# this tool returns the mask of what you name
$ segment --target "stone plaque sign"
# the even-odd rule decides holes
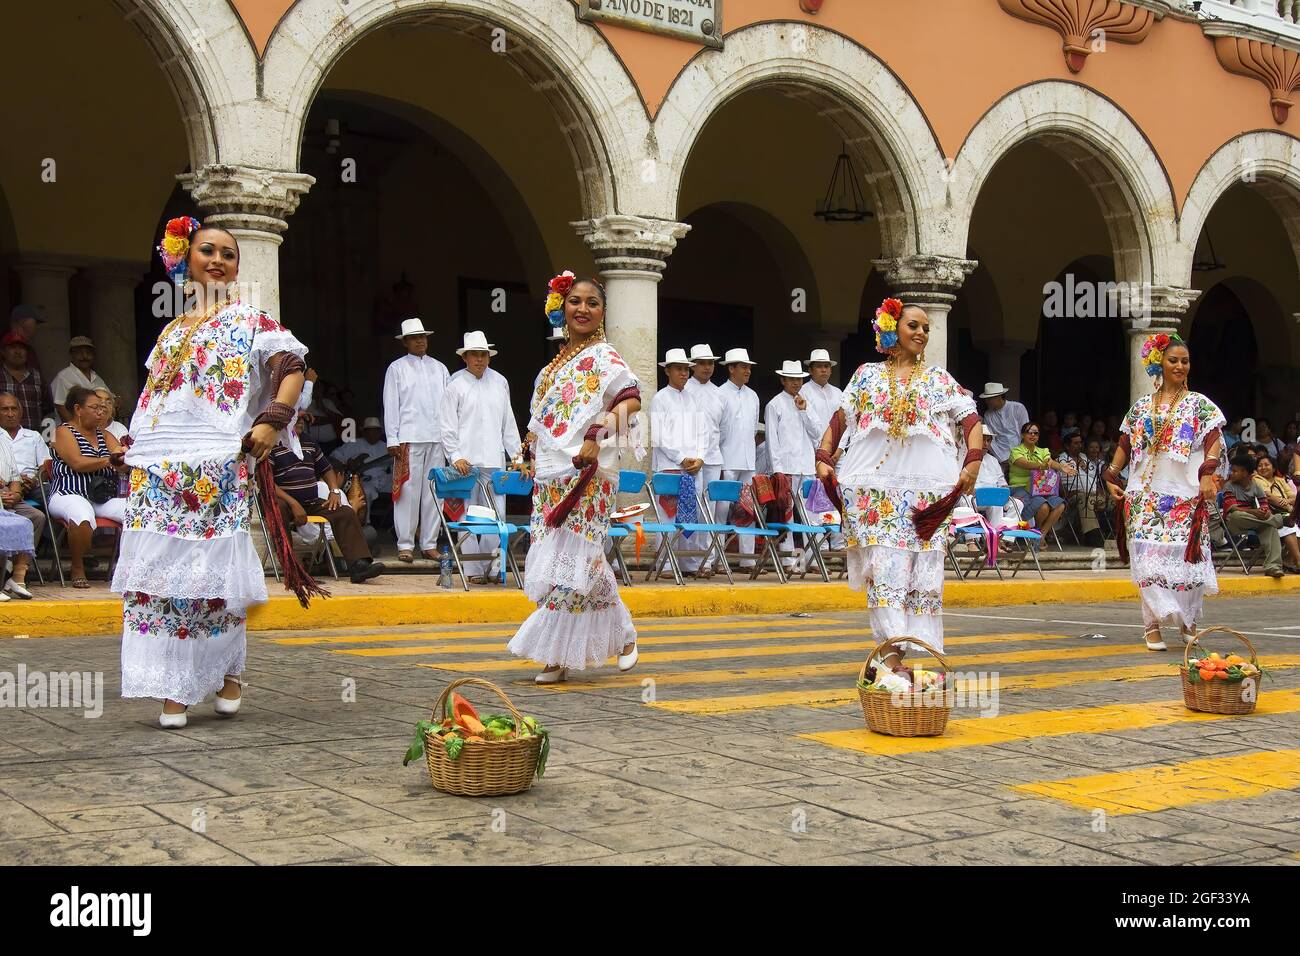
[[[586,21],[600,21],[666,35],[717,48],[722,48],[721,0],[580,0],[579,18]]]

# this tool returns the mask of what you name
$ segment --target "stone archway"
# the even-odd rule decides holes
[[[1118,282],[1157,285],[1176,284],[1178,259],[1175,205],[1169,178],[1157,154],[1136,124],[1110,101],[1085,86],[1070,82],[1050,81],[1028,85],[1008,94],[990,109],[969,133],[950,172],[950,193],[954,202],[953,241],[965,245],[979,192],[998,161],[1018,145],[1032,139],[1052,149],[1079,172],[1097,199],[1110,236]]]
[[[678,75],[659,109],[654,125],[661,166],[668,182],[660,201],[669,204],[660,214],[670,219],[676,215],[681,186],[692,150],[710,119],[734,97],[760,86],[778,86],[790,95],[798,96],[838,128],[859,169],[865,169],[869,196],[876,210],[885,257],[893,258],[942,252],[946,200],[933,186],[947,167],[933,131],[909,92],[884,63],[845,36],[804,24],[776,21],[753,25],[727,35],[725,49],[700,54]]]
[[[645,155],[650,130],[643,104],[628,73],[597,32],[576,19],[568,0],[500,0],[489,7],[475,0],[419,0],[395,6],[388,0],[358,0],[341,9],[335,0],[300,0],[285,16],[270,39],[262,65],[263,82],[258,110],[274,115],[232,115],[232,123],[261,122],[265,135],[247,146],[245,162],[268,169],[296,170],[307,113],[331,68],[346,51],[369,32],[398,23],[450,28],[480,39],[486,45],[504,43],[504,55],[515,69],[546,96],[570,147],[582,197],[584,216],[600,217],[630,204],[619,190],[639,180],[638,159]]]
[[[1271,131],[1257,131],[1237,137],[1220,147],[1206,162],[1197,175],[1184,201],[1179,227],[1178,257],[1174,267],[1176,276],[1187,277],[1191,274],[1198,241],[1214,206],[1227,190],[1242,182],[1264,197],[1278,214],[1300,266],[1300,140],[1282,133]]]

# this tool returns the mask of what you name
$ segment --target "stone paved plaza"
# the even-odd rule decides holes
[[[116,637],[0,639],[0,672],[103,671],[105,701],[98,719],[70,709],[0,708],[0,861],[7,864],[198,863],[733,863],[1300,864],[1300,600],[1283,597],[1207,601],[1207,623],[1229,622],[1248,632],[1273,674],[1252,717],[1200,719],[1182,707],[1175,658],[1144,650],[1135,604],[990,608],[949,613],[947,651],[955,670],[999,675],[996,715],[958,709],[944,738],[904,740],[867,733],[853,683],[870,640],[864,613],[643,621],[641,664],[627,676],[610,669],[578,675],[556,690],[532,686],[533,667],[504,653],[509,625],[252,634],[244,710],[229,721],[200,704],[183,731],[158,730],[156,703],[119,699]],[[449,680],[472,674],[494,680],[553,733],[548,773],[526,794],[492,799],[455,798],[433,791],[423,764],[400,765],[413,728]],[[468,695],[482,711],[499,709],[475,690]]]

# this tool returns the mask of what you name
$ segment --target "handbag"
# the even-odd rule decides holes
[[[97,472],[92,474],[88,483],[86,493],[86,498],[94,504],[103,505],[117,496],[118,484],[116,477],[103,472]]]
[[[1035,497],[1059,496],[1060,488],[1060,473],[1054,469],[1036,469],[1030,472],[1030,494]]]

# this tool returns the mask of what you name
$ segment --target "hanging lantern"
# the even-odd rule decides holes
[[[1192,271],[1197,272],[1212,272],[1222,270],[1226,268],[1226,264],[1220,261],[1213,246],[1212,239],[1207,225],[1205,231],[1205,235],[1209,248],[1210,256],[1208,260],[1197,260],[1192,267]]]
[[[816,217],[826,222],[860,222],[875,216],[867,209],[851,159],[846,150],[837,157],[829,186],[824,199],[815,213]]]

